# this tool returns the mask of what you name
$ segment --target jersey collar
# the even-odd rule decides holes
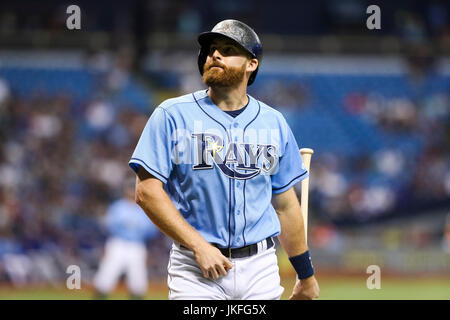
[[[234,118],[222,110],[211,100],[207,94],[207,90],[201,90],[194,93],[193,94],[199,108],[211,118],[220,124],[228,130],[231,129],[237,128],[245,130],[260,114],[260,105],[258,101],[251,96],[247,94],[249,101],[247,106],[245,110],[240,114]]]

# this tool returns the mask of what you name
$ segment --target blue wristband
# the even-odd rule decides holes
[[[300,255],[292,257],[289,257],[289,259],[298,276],[299,279],[304,279],[310,277],[315,274],[314,273],[314,269],[312,264],[310,254],[308,249],[306,252]]]

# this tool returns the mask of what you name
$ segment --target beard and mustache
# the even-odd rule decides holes
[[[246,70],[246,66],[245,62],[241,67],[229,67],[223,64],[213,60],[203,66],[203,82],[209,87],[231,87],[236,86],[245,78]],[[212,68],[214,67],[220,67],[218,68]]]

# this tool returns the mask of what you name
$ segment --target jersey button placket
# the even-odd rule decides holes
[[[231,130],[233,134],[233,142],[238,142],[239,139],[238,135],[238,131],[240,130],[232,130],[234,129]],[[236,129],[238,129],[239,125],[239,123],[237,122],[235,122],[231,125]]]
[[[236,188],[235,199],[235,211],[234,209],[235,217],[235,231],[234,235],[235,237],[236,245],[241,246],[243,245],[241,236],[243,231],[244,225],[243,206],[243,202],[242,189],[238,187]],[[237,180],[236,182],[236,186],[241,182]]]
[[[242,189],[243,183],[236,179],[235,181],[234,179],[235,195],[234,211],[235,213],[235,229],[234,233],[235,241],[235,245],[242,246],[242,238],[240,237],[244,224],[243,218],[242,203],[243,200],[242,195]],[[233,122],[231,128],[231,133],[232,142],[239,143],[241,133],[239,131],[239,122]],[[233,168],[235,169],[238,163],[233,163]]]

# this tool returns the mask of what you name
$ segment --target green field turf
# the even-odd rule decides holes
[[[339,300],[376,300],[380,299],[389,300],[400,300],[431,299],[446,300],[450,299],[450,278],[437,278],[425,279],[403,278],[381,278],[381,288],[369,290],[366,285],[366,277],[344,277],[322,278],[318,276],[320,288],[320,299]],[[285,286],[286,290],[288,290],[288,286]],[[289,291],[293,287],[289,286]]]
[[[368,290],[366,286],[366,278],[362,277],[348,276],[335,277],[323,276],[318,276],[320,288],[320,299],[346,300],[351,299],[360,299],[365,300],[370,299],[400,299],[404,300],[427,299],[450,300],[450,278],[441,277],[437,278],[381,278],[381,289]],[[53,300],[92,299],[93,293],[91,289],[85,286],[80,290],[70,290],[63,288],[44,288],[40,287],[12,288],[8,286],[0,286],[0,299],[34,299]],[[151,284],[146,298],[153,300],[163,300],[167,299],[167,289],[164,282],[157,284]],[[290,296],[295,279],[290,278],[281,282],[285,289],[282,299],[286,299]],[[118,287],[109,299],[127,299],[128,295],[123,287]]]

